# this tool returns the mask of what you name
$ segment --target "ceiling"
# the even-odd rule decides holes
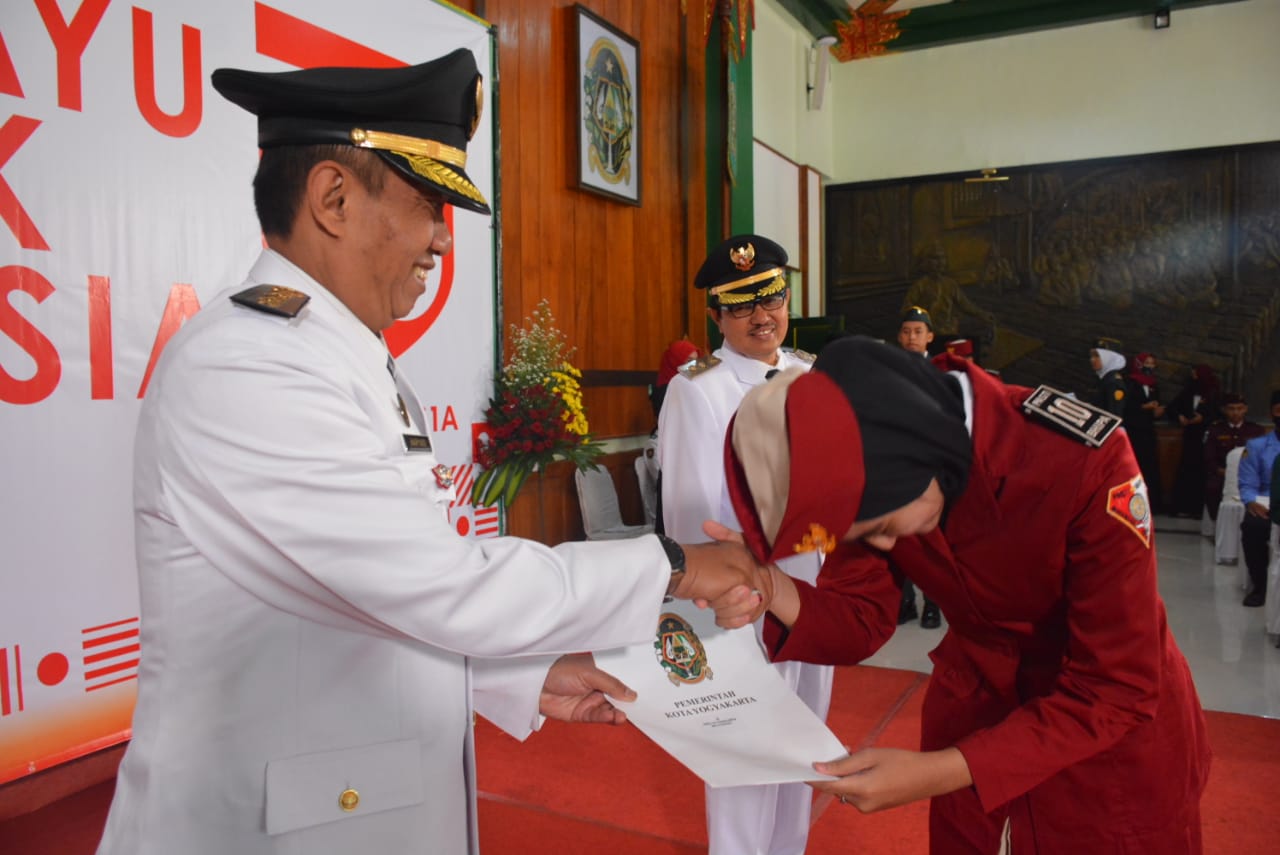
[[[776,0],[817,39],[833,35],[837,40],[830,50],[837,59],[846,61],[973,40],[1010,36],[1041,30],[1122,18],[1147,17],[1154,23],[1157,9],[1168,11],[1171,20],[1177,10],[1241,0]]]

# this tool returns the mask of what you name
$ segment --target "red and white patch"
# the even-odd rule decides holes
[[[1108,493],[1107,513],[1121,522],[1137,534],[1147,548],[1150,548],[1153,524],[1147,488],[1140,474],[1131,479],[1110,489]]]

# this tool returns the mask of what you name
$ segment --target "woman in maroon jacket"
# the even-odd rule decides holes
[[[871,748],[814,768],[839,778],[814,785],[867,812],[929,798],[931,853],[996,853],[1006,840],[1014,853],[1201,853],[1199,803],[1210,765],[1204,718],[1186,663],[1169,631],[1158,592],[1151,517],[1143,480],[1116,417],[1047,390],[1007,386],[963,360],[941,355],[936,368],[870,339],[848,338],[826,347],[809,375],[783,373],[746,396],[730,429],[725,451],[731,495],[749,547],[770,560],[814,547],[828,553],[816,588],[775,573],[765,637],[772,658],[835,664],[856,664],[877,650],[895,629],[900,580],[908,576],[942,607],[949,629],[931,656],[934,667],[923,707],[921,752]],[[761,441],[787,431],[787,446]],[[744,610],[760,601],[744,592]]]

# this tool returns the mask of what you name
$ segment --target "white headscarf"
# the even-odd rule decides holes
[[[1126,364],[1125,358],[1120,354],[1114,351],[1099,347],[1094,349],[1100,358],[1100,367],[1096,372],[1099,379],[1112,371],[1119,370],[1123,370]]]

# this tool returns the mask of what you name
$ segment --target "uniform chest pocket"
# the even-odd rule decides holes
[[[273,760],[268,762],[266,770],[266,832],[275,835],[336,821],[422,803],[426,797],[419,740],[410,739]]]

